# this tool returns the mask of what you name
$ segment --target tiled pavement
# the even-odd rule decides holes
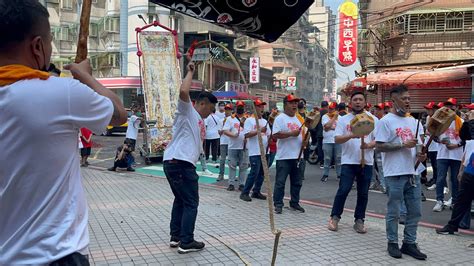
[[[89,206],[90,236],[90,262],[97,265],[215,265],[243,265],[242,261],[229,249],[214,237],[235,249],[248,261],[253,265],[269,265],[273,244],[273,236],[270,231],[266,201],[253,201],[249,203],[239,200],[237,193],[206,185],[200,185],[200,205],[196,230],[196,239],[206,242],[206,248],[202,252],[181,255],[168,246],[170,209],[173,198],[166,179],[124,172],[112,173],[84,168],[83,173]],[[277,227],[283,231],[279,247],[277,261],[277,265],[328,264],[374,264],[458,264],[471,265],[474,258],[474,249],[466,247],[474,241],[474,237],[468,235],[452,236],[438,236],[433,229],[420,227],[418,239],[421,249],[427,253],[429,258],[426,262],[420,262],[406,256],[400,260],[390,258],[386,253],[386,245],[384,220],[376,218],[368,218],[366,223],[370,232],[365,235],[359,235],[352,230],[352,213],[344,213],[339,232],[330,232],[326,228],[329,213],[329,209],[305,205],[306,213],[300,215],[285,208],[282,215],[275,216],[277,221]]]

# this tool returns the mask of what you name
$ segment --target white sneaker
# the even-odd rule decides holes
[[[448,194],[449,192],[449,188],[445,187],[444,188],[444,194]]]
[[[437,201],[437,202],[433,209],[434,212],[441,212],[443,209],[443,202],[441,201]]]
[[[429,187],[426,189],[432,191],[436,189],[436,184],[434,184]]]
[[[452,207],[452,196],[448,201],[444,202],[444,206],[450,208]]]
[[[212,175],[213,173],[207,169],[203,171],[204,173],[208,175]]]

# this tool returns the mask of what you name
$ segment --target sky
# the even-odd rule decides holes
[[[349,76],[350,80],[354,79],[355,77],[354,71],[356,70],[360,70],[360,65],[358,61],[357,59],[357,62],[351,66],[347,67],[343,67],[338,64],[337,61],[335,62],[336,66],[337,74],[337,89],[345,83],[347,83],[347,76]],[[346,0],[325,0],[324,3],[325,5],[330,7],[332,11],[336,16],[337,19],[337,14],[338,6]],[[335,53],[334,57],[337,58],[338,40],[338,28],[336,27]],[[358,0],[353,0],[353,2],[358,3]],[[343,74],[346,73],[347,75]],[[345,73],[340,73],[343,72]]]

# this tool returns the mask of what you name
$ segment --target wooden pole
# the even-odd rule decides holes
[[[79,34],[76,54],[75,63],[79,63],[86,59],[87,58],[88,50],[88,44],[87,46],[89,31],[90,17],[92,4],[92,0],[83,0],[82,3],[82,8],[80,20],[80,29]]]

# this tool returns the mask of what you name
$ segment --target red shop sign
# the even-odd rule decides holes
[[[338,63],[342,66],[349,66],[355,63],[357,58],[357,54],[358,14],[358,9],[356,4],[350,1],[347,1],[340,5],[338,10],[339,14],[339,32],[338,55]]]

